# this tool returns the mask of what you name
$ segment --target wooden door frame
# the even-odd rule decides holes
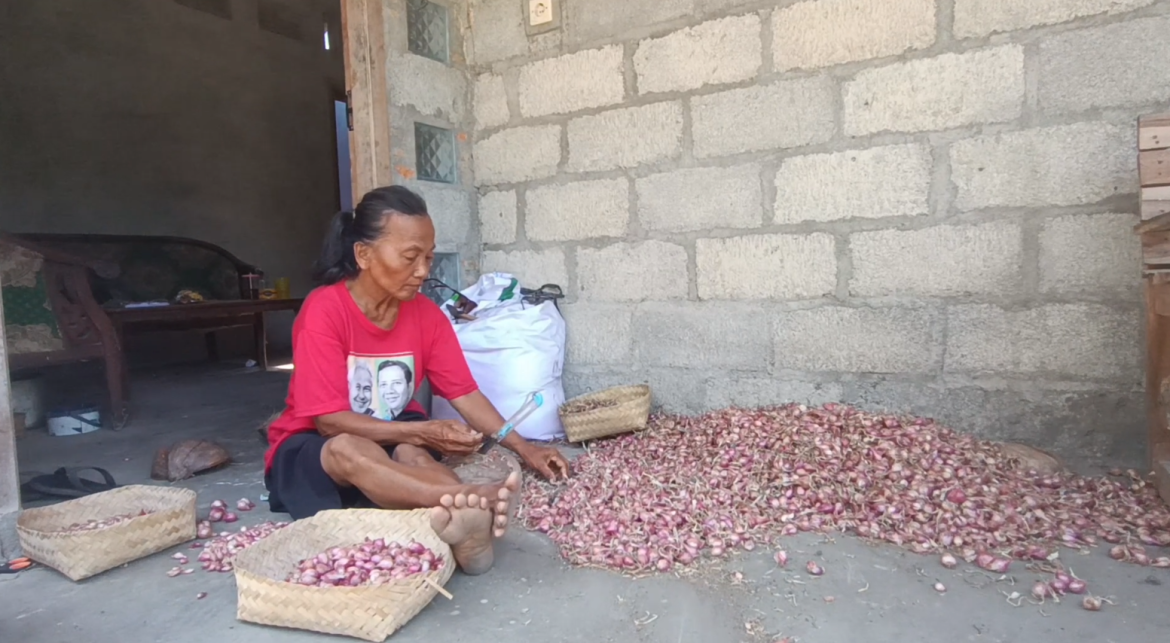
[[[5,516],[19,511],[21,506],[18,463],[15,438],[15,426],[11,401],[11,385],[8,364],[8,356],[4,320],[3,307],[0,305],[0,529],[4,528]],[[4,542],[4,534],[0,534],[0,542]]]
[[[369,191],[377,187],[391,185],[390,123],[389,118],[387,76],[387,56],[384,0],[341,0],[341,32],[344,53],[346,90],[352,128],[350,144],[352,191],[355,204]]]

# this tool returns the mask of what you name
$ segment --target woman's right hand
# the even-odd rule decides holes
[[[455,420],[433,420],[426,422],[420,433],[420,446],[429,447],[445,455],[469,455],[476,452],[482,444],[484,436],[472,429],[462,422]]]

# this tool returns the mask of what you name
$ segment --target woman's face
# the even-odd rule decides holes
[[[407,381],[403,369],[398,366],[390,366],[380,371],[378,378],[378,389],[385,409],[396,414],[405,406],[407,394]]]
[[[368,276],[381,290],[399,301],[409,301],[418,293],[429,274],[435,247],[435,229],[429,216],[410,216],[393,213],[384,217],[382,234],[375,242],[368,244],[360,243],[355,246],[355,255],[364,276]]]

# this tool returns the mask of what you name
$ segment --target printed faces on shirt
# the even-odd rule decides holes
[[[415,363],[413,354],[407,353],[383,356],[350,355],[348,359],[348,380],[352,411],[389,421],[396,418],[405,408],[413,398],[415,379]]]

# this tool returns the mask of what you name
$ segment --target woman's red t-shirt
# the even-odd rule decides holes
[[[284,412],[268,428],[269,448],[265,455],[265,472],[270,469],[276,449],[289,436],[299,432],[315,430],[314,417],[344,411],[362,413],[385,420],[392,420],[404,411],[423,412],[421,406],[412,399],[423,378],[427,378],[434,393],[450,401],[478,390],[450,322],[435,303],[422,295],[401,303],[396,323],[390,331],[379,328],[363,314],[347,289],[345,282],[315,289],[306,299],[294,323],[292,332],[293,370]]]

